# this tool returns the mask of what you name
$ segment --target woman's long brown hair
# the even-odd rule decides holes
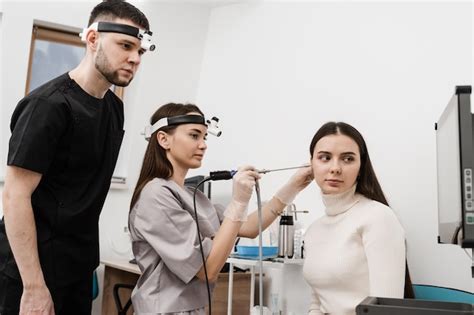
[[[166,155],[165,149],[158,143],[156,135],[157,131],[151,135],[145,152],[139,177],[133,193],[130,205],[130,211],[137,201],[142,190],[148,182],[155,178],[160,178],[169,179],[173,174],[173,167]],[[152,125],[162,118],[183,115],[190,113],[198,113],[204,116],[201,110],[196,105],[188,104],[169,103],[160,107],[152,116],[149,123]],[[176,126],[167,126],[159,129],[171,135],[175,131]]]
[[[361,160],[361,164],[357,184],[356,192],[361,194],[370,199],[375,200],[389,207],[389,205],[373,169],[365,141],[359,131],[349,124],[342,122],[328,122],[321,127],[316,133],[313,138],[310,145],[310,150],[311,160],[313,157],[314,149],[318,141],[322,138],[329,135],[341,134],[349,137],[356,142],[359,148]],[[414,293],[408,267],[406,260],[405,284],[404,295],[405,298],[414,298]]]

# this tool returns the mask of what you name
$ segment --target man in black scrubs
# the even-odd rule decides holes
[[[129,3],[117,0],[110,0],[98,4],[91,13],[88,26],[81,35],[86,44],[86,55],[76,68],[48,82],[32,92],[19,102],[12,116],[8,158],[3,195],[4,218],[0,223],[0,314],[90,314],[92,302],[92,275],[99,262],[98,219],[107,194],[123,136],[123,102],[108,89],[113,85],[126,87],[133,78],[140,63],[142,54],[148,49],[153,50],[148,20],[142,12]]]

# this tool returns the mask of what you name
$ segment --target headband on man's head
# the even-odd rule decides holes
[[[123,24],[107,22],[95,22],[88,27],[83,29],[82,33],[79,34],[83,42],[85,42],[87,34],[89,30],[94,30],[100,32],[110,32],[123,34],[131,36],[137,38],[141,41],[141,48],[147,51],[147,50],[154,51],[156,47],[151,41],[152,32],[147,30],[140,29],[136,27],[127,24]]]
[[[157,131],[161,128],[168,126],[175,126],[183,124],[199,124],[204,125],[208,128],[207,132],[215,136],[219,137],[222,133],[219,128],[217,124],[219,120],[217,117],[213,117],[209,120],[206,121],[204,117],[200,115],[190,114],[192,115],[182,115],[162,118],[152,125],[148,125],[142,133],[145,137],[146,141],[150,139],[152,134]]]

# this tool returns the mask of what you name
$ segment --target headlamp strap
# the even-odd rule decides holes
[[[102,32],[111,32],[124,34],[128,35],[142,39],[143,35],[141,34],[140,29],[130,25],[113,23],[107,22],[98,22],[97,31]],[[144,33],[147,34],[152,35],[152,31],[146,31],[145,29]]]
[[[181,116],[177,116],[167,117],[167,124],[168,126],[173,125],[188,124],[192,123],[197,124],[207,125],[203,116],[199,115],[179,115]]]
[[[217,126],[218,118],[214,117],[210,120],[206,120],[203,116],[199,115],[181,115],[177,116],[165,117],[160,119],[152,125],[146,126],[144,132],[142,133],[147,141],[150,138],[152,134],[161,128],[168,126],[174,126],[184,124],[199,124],[204,125],[208,127],[208,132],[213,135],[218,136],[222,133]]]
[[[80,35],[82,41],[86,41],[87,29],[93,29],[99,32],[107,32],[123,34],[138,38],[141,42],[142,49],[154,51],[155,47],[151,42],[151,37],[153,33],[148,30],[144,30],[130,25],[108,22],[95,22],[88,28],[83,30],[83,31]]]

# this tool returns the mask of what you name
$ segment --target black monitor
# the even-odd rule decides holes
[[[474,248],[474,213],[473,182],[474,156],[473,133],[473,118],[470,100],[471,86],[457,86],[454,94],[435,126],[437,151],[437,172],[439,235],[438,243],[457,244],[465,248]]]
[[[185,179],[184,185],[187,186],[195,188],[205,177],[206,176],[199,175],[197,176],[190,177]],[[198,188],[198,189],[204,193],[210,200],[211,198],[211,183],[212,182],[208,181],[204,183]]]
[[[474,310],[474,306],[467,302],[465,303],[430,300],[406,299],[375,297],[368,296],[356,308],[356,314],[359,315],[435,315],[472,315]]]

